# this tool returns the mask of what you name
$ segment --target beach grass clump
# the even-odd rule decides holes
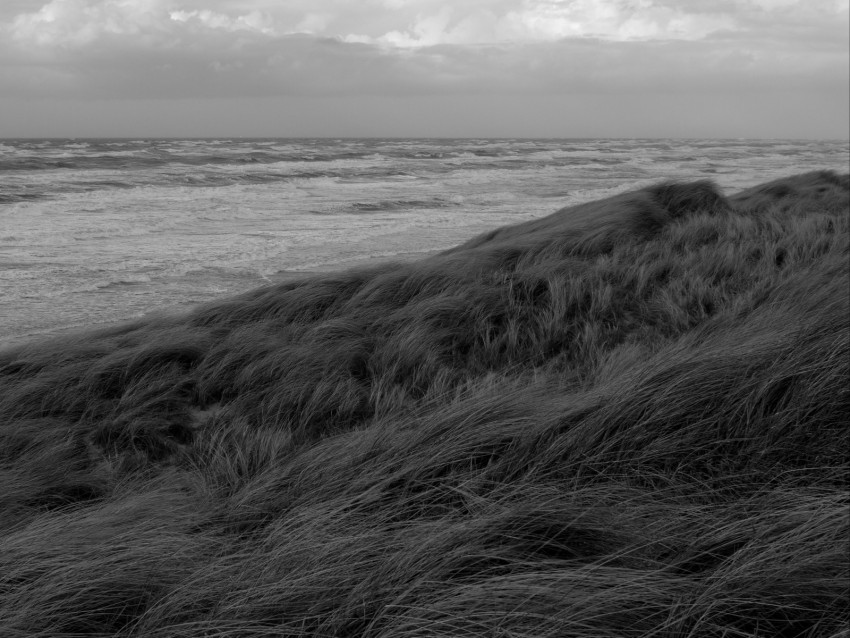
[[[290,281],[198,307],[184,315],[146,318],[116,327],[16,346],[0,353],[0,636],[138,636],[589,637],[846,637],[850,607],[850,176],[823,171],[790,177],[725,197],[711,182],[668,183],[563,210],[543,219],[501,228],[418,262],[367,267]]]

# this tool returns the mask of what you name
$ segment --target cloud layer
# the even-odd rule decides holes
[[[349,41],[401,47],[508,42],[549,41],[572,37],[596,37],[609,40],[698,39],[719,31],[771,30],[783,24],[812,31],[812,35],[847,15],[848,0],[690,0],[686,3],[671,0],[463,0],[455,3],[444,0],[361,0],[355,4],[347,0],[290,0],[284,4],[268,0],[54,0],[5,0],[0,18],[11,37],[20,43],[43,45],[87,45],[102,37],[116,36],[138,37],[152,43],[189,41],[205,31],[214,31],[279,37],[302,32]]]
[[[848,0],[552,0],[358,0],[290,0],[285,3],[256,0],[6,0],[0,10],[0,98],[171,99],[296,96],[537,95],[627,95],[645,92],[689,94],[793,90],[815,92],[848,84]]]

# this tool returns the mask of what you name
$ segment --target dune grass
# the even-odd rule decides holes
[[[114,636],[519,637],[847,637],[850,620],[850,306],[850,177],[826,171],[782,179],[725,198],[710,181],[662,185],[557,212],[549,217],[496,230],[422,261],[308,277],[199,307],[185,315],[146,319],[103,330],[21,345],[0,353],[0,635],[7,637]]]

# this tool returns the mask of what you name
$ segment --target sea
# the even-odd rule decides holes
[[[560,208],[667,180],[711,179],[728,194],[765,181],[817,169],[847,170],[850,156],[848,141],[652,139],[239,139],[0,139],[0,348],[81,328],[129,320],[151,313],[181,312],[194,305],[311,272],[340,269],[387,260],[407,260],[456,245],[486,230],[551,214]]]

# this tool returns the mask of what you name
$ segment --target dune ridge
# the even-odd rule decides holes
[[[308,276],[200,306],[183,315],[154,318],[0,350],[0,636],[447,636],[741,636],[846,636],[850,615],[850,426],[850,176],[822,170],[779,180],[726,197],[709,181],[664,184],[559,211],[549,217],[498,229],[424,260]]]

